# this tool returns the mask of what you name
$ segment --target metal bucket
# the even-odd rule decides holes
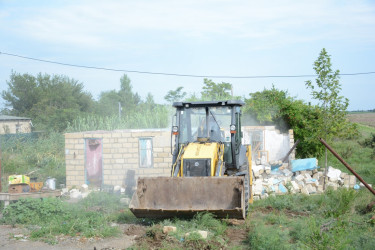
[[[54,178],[48,177],[45,183],[46,187],[51,190],[55,190],[56,188],[56,179]]]
[[[238,218],[240,219],[245,218],[245,205],[244,182],[243,177],[187,177],[183,178],[179,177],[146,177],[138,179],[137,190],[133,195],[132,199],[129,205],[130,209],[136,217],[159,218],[168,218],[176,216],[192,216],[198,212],[209,212],[214,214],[219,217]]]

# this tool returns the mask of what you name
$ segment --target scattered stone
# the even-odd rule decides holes
[[[130,198],[121,198],[120,200],[120,204],[127,205],[131,204],[130,203]]]
[[[163,233],[166,234],[167,234],[171,232],[176,232],[177,228],[173,226],[164,226],[163,229]]]
[[[363,186],[362,182],[356,186],[356,180],[355,176],[350,175],[332,167],[328,168],[327,177],[324,177],[324,169],[320,169],[323,171],[318,171],[318,169],[303,169],[293,172],[288,168],[275,168],[270,171],[271,167],[266,165],[260,165],[253,167],[253,195],[253,200],[265,199],[270,196],[286,194],[289,191],[293,193],[302,193],[307,195],[317,193],[324,193],[323,187],[324,181],[327,188],[331,188],[335,190],[341,187],[344,188],[350,188]],[[278,163],[277,161],[272,164]]]
[[[207,231],[197,230],[199,231],[195,231],[195,233],[197,233],[202,237],[200,238],[206,239],[208,236],[208,231]],[[185,235],[185,239],[187,237],[192,233],[186,233]]]

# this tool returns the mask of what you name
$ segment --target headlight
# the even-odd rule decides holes
[[[173,135],[177,135],[178,133],[178,126],[174,126],[173,125],[172,130]]]
[[[236,133],[236,126],[234,125],[230,125],[230,132],[232,133]]]

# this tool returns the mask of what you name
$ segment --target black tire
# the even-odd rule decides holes
[[[240,171],[246,173],[244,176],[244,182],[245,200],[245,217],[247,217],[249,210],[249,203],[251,187],[250,186],[250,181],[249,164],[247,160],[243,166],[242,165]]]

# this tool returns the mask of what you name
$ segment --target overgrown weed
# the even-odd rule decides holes
[[[118,227],[113,225],[113,222],[122,223],[137,222],[136,218],[130,215],[130,211],[126,208],[123,208],[119,201],[121,196],[117,195],[100,192],[92,192],[87,197],[76,204],[69,204],[56,198],[36,199],[21,199],[17,202],[11,204],[4,210],[3,214],[2,223],[14,225],[18,224],[29,225],[37,225],[32,227],[30,237],[33,239],[38,239],[43,240],[49,243],[54,243],[54,237],[61,234],[75,236],[79,236],[88,238],[93,237],[106,237],[118,235],[119,231]]]

